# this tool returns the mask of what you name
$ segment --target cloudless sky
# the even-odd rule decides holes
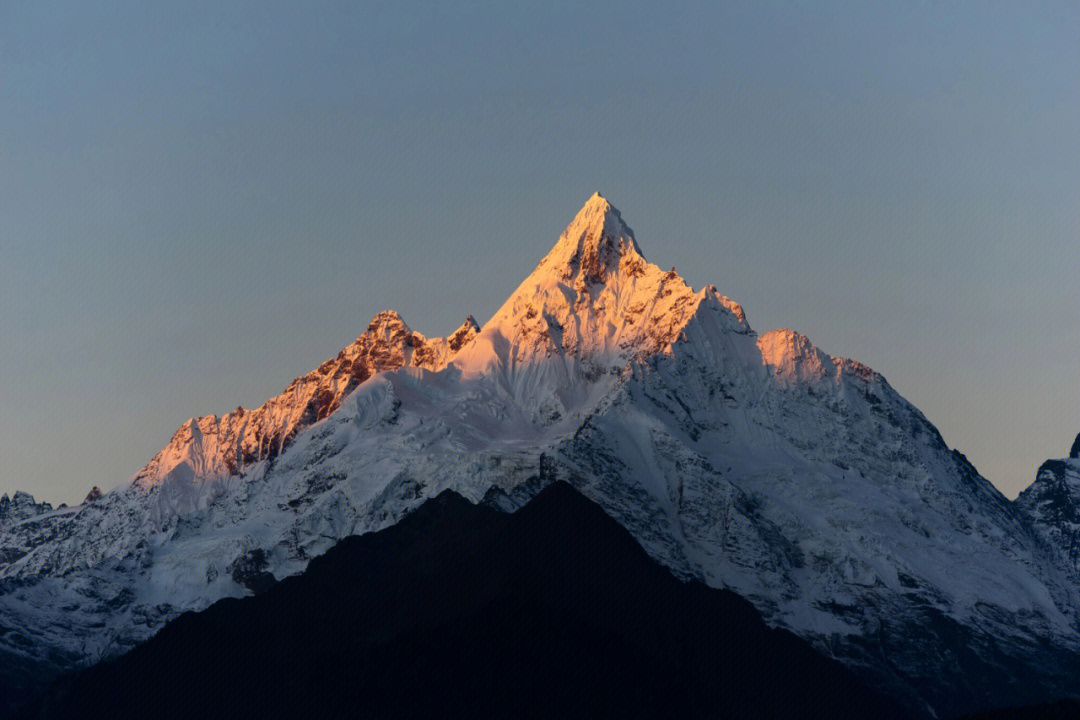
[[[1030,482],[1043,459],[1062,456],[1080,428],[1080,8],[1076,3],[915,2],[891,3],[514,3],[367,2],[0,3],[0,492],[24,489],[52,502],[78,502],[93,484],[115,488],[147,462],[187,417],[258,405],[353,340],[380,309],[396,308],[419,333],[446,335],[471,312],[483,323],[529,272],[591,193],[598,189],[623,212],[648,259],[740,301],[757,331],[794,327],[831,354],[856,358],[879,370],[1010,498]]]

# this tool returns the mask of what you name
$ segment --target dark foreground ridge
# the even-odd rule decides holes
[[[567,484],[555,483],[511,516],[444,492],[389,529],[344,540],[296,577],[284,580],[254,598],[220,601],[201,613],[187,613],[165,627],[156,637],[120,658],[61,680],[21,714],[28,718],[447,717],[899,718],[895,705],[863,686],[850,672],[788,632],[769,629],[749,603],[734,594],[680,581],[649,557],[622,527]]]
[[[1026,707],[998,709],[966,716],[961,720],[1075,720],[1080,717],[1080,700],[1074,699],[1066,699],[1052,703],[1035,705]]]

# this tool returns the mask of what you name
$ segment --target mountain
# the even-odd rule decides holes
[[[431,352],[410,330],[378,330],[364,343],[297,382],[255,421],[240,417],[194,421],[130,485],[76,508],[20,510],[20,521],[0,524],[0,656],[41,676],[116,655],[146,639],[177,615],[228,597],[241,597],[298,572],[342,538],[386,528],[445,489],[513,511],[551,482],[566,480],[628,530],[648,553],[680,577],[735,591],[750,601],[770,625],[792,631],[913,710],[947,716],[998,706],[1031,704],[1080,693],[1079,581],[1026,507],[1003,498],[881,375],[855,361],[830,356],[791,329],[756,334],[741,307],[710,286],[695,292],[677,274],[648,263],[632,230],[604,197],[593,195],[540,263],[488,322],[478,329],[470,323]]]
[[[355,717],[358,711],[374,717],[564,717],[568,716],[781,718],[902,717],[885,698],[865,688],[839,663],[822,657],[789,632],[769,629],[749,604],[731,592],[680,581],[649,557],[623,528],[565,483],[553,483],[512,516],[475,504],[447,490],[428,500],[392,528],[343,540],[299,574],[252,598],[222,601],[199,613],[182,614],[142,647],[62,681],[21,714],[27,718],[153,717],[158,718]]]

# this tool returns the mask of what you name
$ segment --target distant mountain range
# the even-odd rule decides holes
[[[856,361],[829,357],[796,331],[752,331],[742,308],[710,286],[695,292],[677,274],[647,262],[632,231],[604,197],[593,195],[533,272],[483,327],[470,318],[449,338],[430,340],[410,330],[396,313],[381,313],[354,343],[259,408],[189,420],[131,484],[73,507],[52,508],[21,493],[0,501],[0,680],[20,699],[56,674],[117,656],[143,642],[182,613],[262,590],[303,570],[343,539],[387,528],[446,491],[511,512],[557,481],[567,482],[627,530],[646,552],[678,577],[744,596],[770,625],[790,631],[912,714],[943,717],[1080,695],[1080,458],[1048,461],[1018,501],[1008,501],[878,374]]]

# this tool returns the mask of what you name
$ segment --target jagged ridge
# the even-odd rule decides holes
[[[410,329],[395,311],[384,311],[375,316],[363,334],[313,371],[292,381],[285,391],[254,410],[237,409],[221,417],[210,415],[191,419],[179,428],[169,443],[134,478],[131,484],[142,489],[169,484],[174,500],[174,512],[189,512],[213,501],[216,493],[207,491],[207,484],[241,474],[247,468],[261,461],[277,457],[299,433],[336,411],[344,398],[367,379],[378,373],[403,367],[415,367],[435,371],[445,366],[463,346],[472,341],[480,327],[470,315],[460,328],[448,337],[430,340]]]

